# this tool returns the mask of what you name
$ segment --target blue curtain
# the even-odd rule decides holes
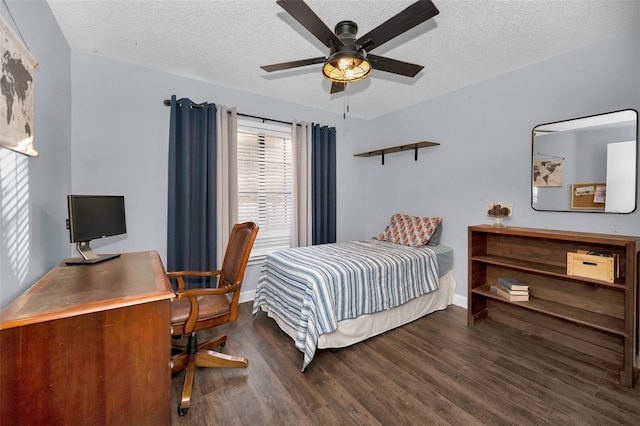
[[[195,104],[187,98],[176,100],[175,94],[171,99],[169,151],[168,206],[167,271],[190,270],[203,271],[216,269],[216,108],[215,104]],[[188,283],[189,287],[208,286],[203,281]]]
[[[336,242],[336,135],[335,127],[322,126],[318,124],[313,124],[312,133],[312,245]]]

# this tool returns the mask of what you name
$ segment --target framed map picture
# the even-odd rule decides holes
[[[37,62],[25,46],[0,15],[0,123],[0,145],[29,156],[37,156],[38,154],[34,147],[34,72]]]
[[[551,158],[553,159],[534,160],[533,165],[533,181],[535,187],[556,187],[562,185],[562,172],[563,158]]]

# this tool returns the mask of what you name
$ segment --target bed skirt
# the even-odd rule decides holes
[[[337,329],[330,333],[320,335],[318,341],[317,348],[321,349],[346,347],[413,321],[435,311],[442,310],[452,303],[456,285],[456,283],[451,270],[439,278],[439,286],[438,290],[433,291],[392,309],[372,314],[362,315],[356,318],[339,321]],[[266,306],[262,304],[261,309],[266,312],[269,317],[274,319],[280,328],[295,341],[297,333],[295,329],[289,326],[276,314],[268,310]]]

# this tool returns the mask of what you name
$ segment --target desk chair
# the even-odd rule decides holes
[[[172,374],[187,369],[183,387],[182,398],[178,408],[178,415],[185,415],[190,405],[193,381],[196,367],[237,368],[247,368],[249,362],[246,358],[227,355],[213,350],[219,346],[224,346],[227,339],[226,333],[210,341],[198,345],[196,332],[236,320],[240,291],[246,267],[259,228],[253,221],[234,225],[230,235],[221,269],[216,271],[190,271],[168,272],[168,278],[177,280],[178,286],[176,296],[171,305],[171,322],[172,336],[189,336],[186,347],[173,346],[172,351]],[[185,277],[217,277],[217,288],[185,289]]]

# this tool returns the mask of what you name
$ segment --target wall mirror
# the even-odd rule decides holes
[[[630,213],[636,210],[638,141],[638,112],[631,109],[538,125],[532,129],[532,192],[531,201],[533,209],[541,211],[588,212],[611,213]]]

